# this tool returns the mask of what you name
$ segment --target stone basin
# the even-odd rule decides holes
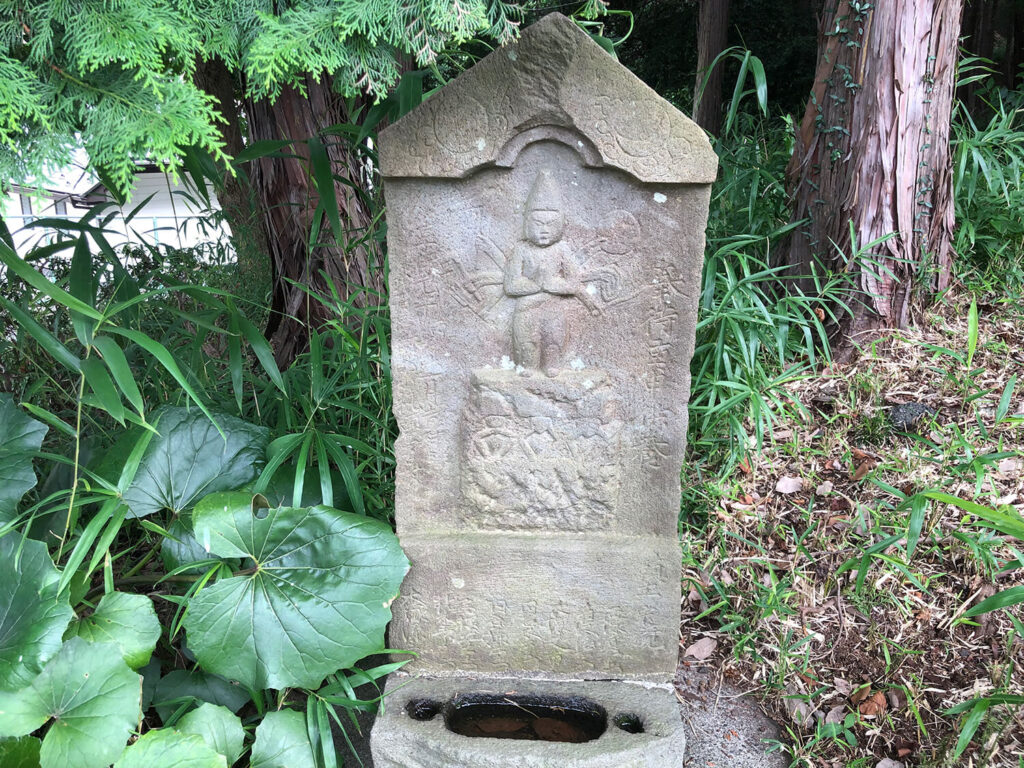
[[[686,738],[674,691],[668,686],[622,681],[553,681],[492,678],[429,678],[391,675],[382,709],[377,719],[371,741],[375,768],[679,768]]]

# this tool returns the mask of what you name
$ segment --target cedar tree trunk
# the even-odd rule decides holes
[[[729,0],[700,0],[697,34],[698,38],[698,58],[695,91],[694,120],[707,131],[716,135],[720,129],[722,116],[721,112],[722,100],[723,68],[721,62],[712,70],[709,77],[707,72],[715,58],[726,48],[728,27]],[[707,85],[704,87],[704,78],[708,76]]]
[[[846,335],[836,346],[840,357],[866,333],[910,324],[911,298],[947,288],[950,278],[954,216],[949,140],[954,78],[962,0],[907,0],[870,5],[830,0],[821,17],[818,65],[812,95],[796,137],[796,144],[787,173],[793,201],[793,221],[808,220],[791,238],[783,254],[794,275],[807,277],[815,266],[848,274],[856,288],[848,299],[854,316],[844,316],[841,329]],[[891,233],[896,234],[858,259],[850,259],[857,249]],[[804,279],[804,290],[814,288]]]
[[[250,135],[253,141],[287,139],[296,142],[284,151],[296,157],[265,157],[253,162],[252,179],[264,218],[273,270],[273,295],[267,332],[279,366],[283,368],[308,347],[309,328],[316,328],[334,314],[311,294],[330,297],[332,283],[343,300],[351,297],[358,306],[375,302],[384,285],[379,243],[372,237],[373,212],[363,181],[366,170],[355,150],[344,136],[322,133],[328,128],[352,120],[344,99],[332,91],[330,77],[322,74],[319,80],[306,76],[305,95],[286,87],[273,104],[264,100],[247,102]],[[325,144],[334,182],[334,188],[346,242],[335,243],[329,224],[322,220],[317,243],[309,242],[318,198],[310,166],[307,139],[316,137]]]
[[[217,196],[224,216],[231,230],[231,240],[236,253],[238,269],[238,281],[234,289],[237,294],[251,300],[255,306],[265,306],[270,272],[269,256],[270,250],[266,229],[252,188],[240,175],[232,174],[226,169],[216,181]],[[217,99],[219,111],[226,121],[219,126],[227,155],[235,157],[245,148],[237,98],[238,85],[235,77],[219,58],[198,62],[195,77],[196,85]]]

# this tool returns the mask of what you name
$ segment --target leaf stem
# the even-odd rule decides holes
[[[65,527],[58,550],[56,561],[60,562],[64,546],[67,540],[72,518],[79,477],[79,470],[81,439],[82,401],[84,395],[85,377],[84,369],[80,374],[80,378],[77,396],[73,477],[73,481],[71,489],[67,516],[65,522]],[[90,350],[87,349],[86,358]]]

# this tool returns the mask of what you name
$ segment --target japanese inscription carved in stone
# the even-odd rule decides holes
[[[666,680],[676,665],[679,600],[679,552],[676,531],[692,349],[708,199],[717,161],[702,131],[623,68],[566,18],[553,14],[525,30],[518,43],[496,51],[381,134],[380,155],[388,206],[395,410],[401,432],[397,445],[396,525],[413,567],[394,608],[391,645],[419,652],[413,667],[421,672]]]

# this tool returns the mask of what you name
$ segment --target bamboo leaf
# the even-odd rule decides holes
[[[86,357],[82,362],[82,372],[86,382],[96,397],[101,408],[106,411],[119,423],[123,426],[125,418],[125,411],[118,392],[107,369],[98,357]]]
[[[138,331],[124,328],[112,327],[108,331],[123,336],[137,344],[154,357],[175,380],[185,393],[196,403],[197,407],[201,410],[220,432],[220,428],[212,415],[182,372],[178,364],[170,353],[163,345]]]
[[[126,358],[120,346],[110,337],[101,335],[94,338],[92,342],[106,364],[114,380],[125,397],[141,416],[144,410],[144,405],[142,396]]]
[[[92,308],[95,303],[95,289],[93,277],[92,256],[86,234],[82,234],[77,240],[71,261],[68,284],[72,295]],[[72,325],[79,340],[86,348],[91,343],[93,332],[93,324],[85,317],[75,310],[71,310]]]
[[[954,759],[958,758],[964,751],[967,747],[981,723],[990,704],[989,700],[985,699],[980,699],[975,704],[969,715],[965,718],[960,728],[960,732],[954,752]]]
[[[307,140],[310,158],[310,167],[319,198],[318,205],[326,216],[337,244],[343,245],[345,241],[343,228],[340,215],[331,163],[326,147],[318,137],[313,137]]]
[[[988,597],[965,613],[964,616],[971,617],[992,611],[997,610],[1021,603],[1024,603],[1024,586],[1016,586],[1004,590]]]
[[[49,280],[23,260],[11,249],[6,245],[0,242],[0,261],[14,274],[22,278],[25,282],[56,301],[68,309],[77,311],[86,316],[96,320],[103,320],[103,315],[92,307],[65,291]]]
[[[41,326],[38,322],[20,307],[0,295],[0,305],[12,315],[21,329],[25,331],[38,342],[43,349],[60,364],[72,371],[78,373],[81,369],[81,361],[48,331]]]

